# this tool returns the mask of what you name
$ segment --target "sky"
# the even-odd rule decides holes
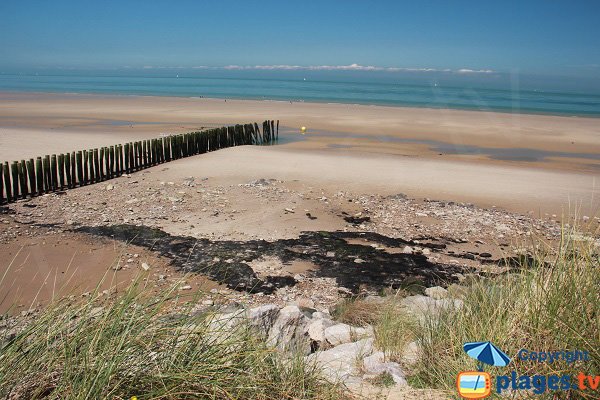
[[[521,0],[489,1],[399,1],[310,0],[218,1],[172,1],[150,0],[140,1],[36,0],[0,0],[0,72],[31,68],[132,69],[171,67],[230,68],[339,68],[390,68],[423,70],[430,69],[470,73],[509,72],[595,78],[600,79],[600,1]]]

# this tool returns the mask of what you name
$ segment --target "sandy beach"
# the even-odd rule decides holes
[[[217,178],[237,177],[239,181],[269,177],[300,179],[318,185],[359,188],[366,192],[383,193],[401,192],[413,197],[465,201],[488,207],[495,206],[517,211],[560,215],[579,207],[582,213],[593,214],[598,206],[596,177],[600,175],[600,126],[597,119],[483,112],[352,105],[161,97],[0,93],[0,159],[9,160],[125,142],[167,133],[181,133],[208,127],[273,119],[281,120],[281,143],[277,147],[237,149],[187,161],[189,165],[181,174],[188,174],[197,167]],[[300,126],[308,127],[305,136],[299,133]]]

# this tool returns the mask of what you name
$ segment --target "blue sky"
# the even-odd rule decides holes
[[[385,67],[484,70],[574,76],[600,77],[600,1],[560,1],[542,0],[520,1],[309,1],[157,1],[116,1],[56,0],[50,1],[0,0],[0,71],[22,68],[114,68],[221,66],[231,65],[248,66],[258,65],[329,66],[354,64]]]

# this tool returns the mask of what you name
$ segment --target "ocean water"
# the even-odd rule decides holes
[[[561,85],[541,84],[536,80],[524,85],[512,76],[466,78],[462,77],[432,76],[414,78],[410,76],[328,75],[270,74],[260,73],[233,74],[222,76],[200,75],[182,72],[147,74],[94,73],[44,74],[0,74],[0,91],[79,93],[197,97],[343,103],[479,110],[583,116],[600,116],[600,93],[579,88],[555,89]]]

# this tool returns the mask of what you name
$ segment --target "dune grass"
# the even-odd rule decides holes
[[[422,355],[417,365],[413,368],[411,381],[414,385],[444,389],[455,394],[455,378],[460,371],[477,369],[476,361],[468,357],[462,349],[462,343],[476,341],[491,341],[509,355],[514,361],[507,367],[485,367],[491,375],[510,375],[513,370],[519,375],[565,374],[574,377],[581,371],[591,375],[600,375],[600,249],[590,237],[583,236],[574,228],[566,226],[560,243],[555,249],[539,243],[532,258],[538,262],[522,263],[516,272],[472,282],[467,289],[463,307],[442,311],[438,317],[428,317],[411,332],[421,347]],[[520,349],[535,351],[588,350],[591,360],[587,362],[568,363],[560,361],[551,364],[517,360]],[[598,398],[600,391],[571,392],[571,398]]]
[[[32,318],[22,331],[11,337],[0,337],[0,397],[11,399],[131,399],[134,395],[138,399],[332,399],[345,398],[340,389],[321,380],[314,368],[305,364],[302,357],[283,356],[267,348],[253,331],[243,326],[222,330],[216,335],[208,314],[193,313],[190,308],[195,301],[179,302],[176,306],[177,312],[173,313],[179,294],[174,287],[157,296],[144,288],[140,279],[115,298],[99,302],[100,295],[81,302],[55,301]]]

